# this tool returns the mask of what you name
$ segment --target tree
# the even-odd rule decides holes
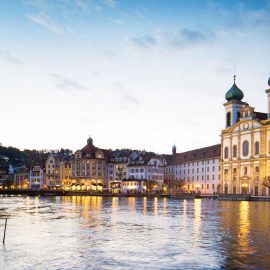
[[[262,185],[266,186],[266,187],[270,188],[270,176],[266,176],[268,177],[265,177],[262,183]]]
[[[157,182],[153,180],[144,180],[145,185],[146,187],[147,193],[148,193],[150,194],[156,186],[157,184]]]

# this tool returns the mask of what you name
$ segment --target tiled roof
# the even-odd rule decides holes
[[[144,166],[148,164],[148,163],[152,157],[156,156],[155,153],[151,152],[142,152],[138,157],[128,163],[128,166]]]
[[[210,146],[185,152],[181,153],[177,153],[174,155],[163,155],[167,157],[166,161],[168,162],[168,165],[175,165],[181,163],[206,159],[219,158],[220,158],[221,152],[221,144],[217,144],[217,145]]]

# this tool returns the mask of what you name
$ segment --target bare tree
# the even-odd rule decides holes
[[[148,193],[150,194],[153,190],[157,184],[157,182],[153,180],[144,180],[144,182],[146,186],[147,193]]]
[[[270,176],[266,176],[268,177],[265,177],[262,183],[262,185],[266,186],[266,187],[270,188]]]

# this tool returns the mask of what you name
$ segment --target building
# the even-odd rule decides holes
[[[49,189],[58,189],[62,188],[67,190],[71,189],[71,169],[70,156],[62,155],[58,152],[59,153],[50,153],[45,163],[46,173],[46,184]]]
[[[227,101],[224,105],[225,109],[225,127],[221,133],[221,193],[226,194],[241,194],[264,195],[270,195],[269,188],[265,183],[266,178],[270,176],[270,89],[266,90],[268,98],[268,113],[258,112],[247,103],[242,101],[244,94],[236,85],[234,76],[234,81],[233,85],[225,95]],[[270,87],[270,78],[268,83]]]
[[[165,158],[167,161],[167,165],[165,171],[165,182],[169,190],[173,192],[176,191],[192,192],[204,194],[213,194],[217,193],[219,189],[220,173],[220,153],[221,145],[217,144],[209,147],[202,148],[180,153],[176,153],[176,149],[174,145],[173,150],[173,154],[169,156],[165,154]]]
[[[60,168],[59,166],[60,172],[60,177],[61,187],[65,190],[71,190],[72,188],[72,183],[71,179],[72,175],[71,166],[71,160],[69,156],[68,158],[62,159],[62,161],[60,163]]]
[[[14,186],[17,188],[29,188],[30,186],[29,175],[30,177],[28,168],[24,165],[23,166],[15,167],[14,170]]]
[[[45,169],[44,169],[39,165],[35,166],[30,170],[29,180],[30,182],[30,188],[33,189],[40,189],[45,187],[45,183],[46,177],[45,179],[46,174],[45,173]]]
[[[128,179],[122,181],[122,191],[126,193],[143,193],[147,191],[160,191],[163,189],[164,179],[164,171],[165,161],[162,157],[155,154],[151,152],[142,151],[136,158],[130,160],[128,164]]]
[[[128,177],[128,171],[127,166],[130,160],[134,155],[135,151],[132,152],[130,149],[125,149],[117,150],[119,149],[116,150],[111,152],[111,157],[109,162],[107,165],[108,176],[109,186],[109,190],[113,192],[113,193],[117,193],[121,192],[122,182],[122,180],[126,180]]]
[[[81,190],[98,191],[102,191],[103,188],[108,189],[107,164],[110,159],[110,151],[103,149],[94,146],[93,141],[91,137],[89,137],[86,145],[81,150],[77,150],[71,160],[71,173],[72,171],[71,180],[71,185],[73,190]]]
[[[51,189],[54,188],[60,189],[61,188],[60,169],[60,163],[62,160],[58,155],[54,153],[50,153],[45,163],[46,173],[46,184],[47,188]]]

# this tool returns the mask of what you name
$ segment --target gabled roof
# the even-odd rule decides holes
[[[177,164],[189,162],[202,160],[207,159],[220,158],[221,152],[221,144],[217,144],[217,145],[210,146],[181,153],[177,153],[174,155],[163,155],[167,157],[166,161],[168,162],[168,165],[177,165]]]

